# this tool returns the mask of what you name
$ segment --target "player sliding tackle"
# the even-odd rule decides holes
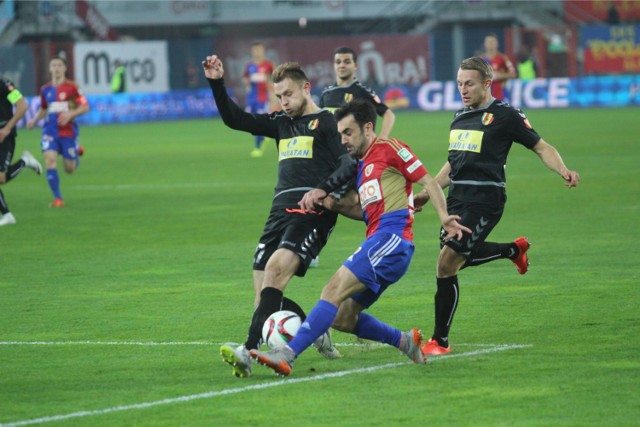
[[[365,100],[354,100],[335,112],[342,143],[350,154],[358,160],[356,164],[336,170],[321,186],[306,193],[300,203],[300,207],[306,210],[316,209],[320,205],[354,218],[364,220],[367,226],[366,239],[335,273],[323,290],[320,298],[293,340],[286,346],[268,351],[250,350],[251,357],[282,375],[290,375],[294,360],[331,326],[338,330],[351,333],[361,338],[385,343],[396,347],[417,364],[426,364],[426,358],[422,352],[422,334],[418,328],[403,332],[362,311],[374,304],[386,289],[401,278],[408,269],[414,250],[412,225],[413,221],[413,182],[422,185],[428,193],[448,237],[460,239],[463,233],[472,231],[456,222],[460,217],[448,214],[442,190],[407,145],[397,139],[379,139],[374,132],[376,115],[373,105]],[[357,206],[357,195],[352,192],[343,200],[338,203],[328,194],[355,176],[356,172],[360,206]]]

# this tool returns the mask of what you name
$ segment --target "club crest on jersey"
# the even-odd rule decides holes
[[[64,92],[61,92],[59,95],[60,100],[63,101],[66,99],[66,95],[68,95]]]
[[[353,99],[353,94],[349,93],[345,93],[344,97],[344,101],[347,102],[347,103],[352,101]]]
[[[482,116],[481,120],[483,124],[483,125],[487,126],[491,124],[494,120],[494,115],[491,113],[484,113]]]
[[[366,177],[370,176],[374,168],[374,164],[369,164],[365,169],[365,175]]]
[[[319,125],[319,119],[314,119],[308,123],[308,129],[311,130],[315,130]]]

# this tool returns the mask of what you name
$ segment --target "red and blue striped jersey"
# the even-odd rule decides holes
[[[87,104],[87,100],[80,92],[78,87],[75,82],[65,79],[60,85],[55,86],[50,82],[41,87],[41,107],[47,110],[47,117],[43,129],[43,133],[59,137],[73,137],[78,135],[77,124],[73,120],[65,125],[58,125],[58,117],[60,113],[71,111],[77,108],[78,106]]]
[[[259,63],[249,62],[245,68],[244,77],[249,80],[250,88],[246,102],[249,105],[257,102],[261,103],[265,103],[269,101],[269,95],[267,83],[269,78],[273,72],[274,68],[273,64],[269,60],[265,60]]]
[[[384,231],[391,232],[409,241],[413,241],[412,223],[414,219],[413,196],[413,184],[419,180],[428,173],[424,166],[406,144],[396,139],[385,140],[376,138],[371,144],[358,163],[357,172],[357,187],[367,229],[366,233],[367,237],[377,232]]]

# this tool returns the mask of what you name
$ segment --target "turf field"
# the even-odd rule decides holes
[[[253,378],[234,378],[217,353],[220,343],[243,341],[252,311],[251,261],[268,210],[276,173],[276,153],[272,146],[260,160],[249,157],[253,137],[226,129],[220,120],[191,121],[83,128],[81,138],[86,151],[77,175],[61,177],[65,208],[48,209],[51,198],[45,179],[27,171],[2,189],[19,224],[0,228],[0,424],[10,426],[38,424],[85,426],[138,425],[161,426],[315,426],[319,425],[384,426],[425,425],[478,426],[638,426],[640,369],[639,258],[637,222],[640,215],[639,109],[529,110],[531,124],[561,152],[567,164],[581,173],[581,187],[570,190],[532,154],[520,146],[513,147],[507,168],[509,201],[503,218],[491,239],[506,242],[524,234],[532,241],[530,272],[520,277],[510,261],[500,261],[461,272],[461,300],[451,334],[452,354],[431,358],[428,366],[414,366],[394,348],[360,342],[345,333],[333,334],[344,357],[336,362],[323,359],[313,348],[299,358],[290,377],[282,380],[263,367],[255,365]],[[409,273],[370,312],[404,330],[418,325],[428,337],[432,329],[438,225],[430,206],[416,218],[416,255]],[[310,310],[324,283],[364,237],[363,224],[342,217],[316,269],[289,284],[288,295]],[[398,113],[395,136],[408,142],[434,175],[445,161],[450,113]],[[38,152],[39,131],[21,131],[17,148]]]

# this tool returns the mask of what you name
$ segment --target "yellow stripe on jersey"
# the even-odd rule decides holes
[[[482,147],[482,140],[484,132],[480,131],[455,129],[450,131],[449,147],[449,151],[469,151],[479,153]]]
[[[311,136],[297,136],[293,138],[283,139],[279,141],[279,161],[280,161],[292,158],[313,158],[313,141],[315,139]]]

